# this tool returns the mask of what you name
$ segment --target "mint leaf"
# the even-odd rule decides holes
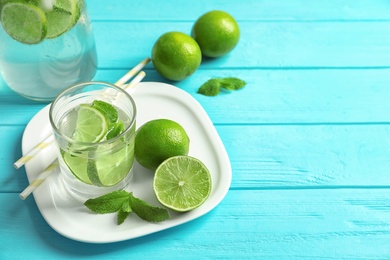
[[[108,133],[106,135],[106,139],[108,140],[113,138],[117,136],[123,132],[124,130],[124,125],[123,121],[119,120],[118,122],[114,123],[109,126]]]
[[[228,77],[224,78],[214,78],[207,81],[198,89],[198,93],[201,94],[208,96],[215,96],[219,94],[221,90],[221,88],[228,90],[237,90],[242,88],[246,85],[245,81],[238,78],[232,77]]]
[[[119,190],[104,195],[94,199],[89,199],[83,204],[92,211],[99,214],[113,213],[119,211],[124,203],[125,202],[129,200],[129,198],[130,194],[127,192],[123,190]]]
[[[160,222],[166,220],[170,218],[168,211],[165,209],[149,205],[149,204],[135,197],[131,194],[130,195],[130,204],[133,211],[135,213],[142,219],[149,222]]]
[[[122,224],[129,215],[132,212],[136,213],[140,218],[149,222],[160,222],[170,218],[168,211],[165,209],[153,206],[138,198],[134,197],[132,193],[127,192],[123,190],[119,190],[104,195],[94,199],[90,199],[85,202],[84,205],[94,212],[100,214],[112,213],[117,212],[117,223],[118,225]]]
[[[118,119],[118,112],[114,106],[106,102],[99,100],[94,100],[92,103],[91,107],[92,107],[98,110],[103,114],[104,114],[110,124],[112,123],[116,123]]]
[[[220,92],[220,80],[218,79],[211,79],[207,81],[198,89],[198,93],[207,96],[215,96],[219,94]]]
[[[246,84],[246,82],[238,78],[230,77],[226,78],[221,78],[220,81],[221,87],[226,89],[229,90],[237,90],[243,88]]]
[[[122,206],[119,210],[117,216],[117,224],[119,225],[123,223],[124,221],[132,211],[132,210],[130,206],[130,201],[128,200],[129,201],[125,201]]]

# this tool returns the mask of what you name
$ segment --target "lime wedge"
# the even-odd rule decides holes
[[[23,43],[28,44],[35,44],[40,42],[46,37],[47,33],[47,21],[46,17],[44,13],[41,9],[36,6],[27,3],[9,2],[4,5],[1,10],[1,22],[6,32],[14,39]]]
[[[104,115],[98,110],[88,105],[80,105],[78,112],[76,126],[75,130],[73,134],[72,139],[78,142],[82,142],[93,143],[99,142],[106,134],[108,130],[108,124],[106,119]]]
[[[45,10],[45,14],[47,19],[47,33],[46,38],[54,38],[60,36],[74,26],[77,22],[81,14],[82,2],[81,0],[56,0],[53,6],[41,6]]]
[[[188,156],[175,156],[164,161],[156,170],[153,183],[153,188],[159,202],[165,206],[176,211],[183,212],[195,209],[205,202],[211,192],[212,182],[209,171],[201,161],[195,158]]]
[[[129,145],[123,146],[123,148],[116,152],[101,158],[96,161],[92,159],[88,160],[87,171],[88,177],[91,182],[96,186],[107,187],[112,186],[116,184],[126,177],[126,176],[130,171],[133,164],[134,149]],[[99,149],[95,152],[99,153]]]

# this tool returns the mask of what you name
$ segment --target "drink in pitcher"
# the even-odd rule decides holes
[[[132,174],[131,172],[134,160],[135,121],[136,113],[135,103],[127,92],[111,84],[100,82],[89,82],[80,84],[70,88],[61,93],[53,103],[50,109],[50,120],[58,147],[58,155],[62,176],[66,186],[72,192],[85,198],[95,197],[125,187],[129,184]]]
[[[0,5],[1,10],[0,45],[0,71],[3,78],[9,87],[19,94],[27,98],[39,101],[51,101],[64,89],[77,83],[89,81],[93,78],[96,72],[97,64],[96,48],[91,25],[84,0],[29,0],[13,1],[1,0]],[[24,24],[26,20],[30,21]]]

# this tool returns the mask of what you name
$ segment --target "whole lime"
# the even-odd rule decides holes
[[[184,79],[191,75],[196,71],[200,64],[202,59],[201,51],[196,41],[189,35],[179,32],[168,32],[159,37],[155,43],[152,50],[152,61],[155,68],[161,75],[168,79],[175,81],[179,81]]]
[[[140,164],[146,168],[154,170],[165,160],[173,156],[188,155],[190,140],[184,128],[177,122],[167,119],[156,119],[147,122],[138,129],[135,138],[135,158],[138,162]]]
[[[240,30],[238,25],[235,19],[229,14],[223,11],[215,10],[204,14],[196,21],[192,29],[192,36],[200,46],[203,55],[207,57],[213,57],[211,58],[219,57],[226,54],[232,50],[237,44],[239,40],[240,36]]]

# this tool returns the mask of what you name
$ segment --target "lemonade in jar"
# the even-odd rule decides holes
[[[0,69],[1,75],[7,85],[18,94],[30,99],[40,101],[51,101],[64,89],[77,83],[90,81],[96,73],[97,61],[95,42],[90,21],[84,0],[0,0],[1,15],[0,34]]]
[[[130,182],[132,175],[132,168],[134,160],[134,147],[136,120],[136,109],[134,101],[126,91],[113,85],[102,82],[88,82],[76,85],[65,90],[55,99],[50,108],[49,116],[58,148],[58,156],[62,177],[66,188],[74,194],[87,198],[95,197],[115,190],[125,188]]]

